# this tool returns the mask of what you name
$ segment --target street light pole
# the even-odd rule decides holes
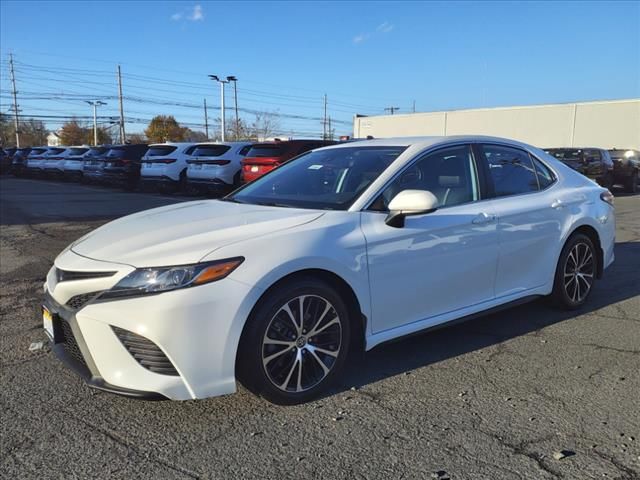
[[[232,81],[236,82],[236,77],[228,76],[226,80],[221,79],[216,75],[208,75],[211,79],[220,83],[221,95],[221,141],[225,142],[225,94],[224,87],[226,83],[230,83]],[[237,95],[236,98],[236,123],[237,121]]]
[[[228,76],[226,80],[233,82],[234,86],[234,98],[235,120],[235,131],[234,140],[238,140],[240,135],[239,122],[238,108],[237,85],[237,77],[233,76]]]
[[[96,146],[98,145],[97,132],[97,107],[99,106],[106,105],[106,103],[101,101],[87,101],[85,102],[93,106],[93,112],[94,134],[94,145]]]

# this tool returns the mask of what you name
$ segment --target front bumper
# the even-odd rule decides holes
[[[235,392],[235,364],[237,348],[245,321],[262,291],[228,277],[218,282],[159,294],[107,301],[93,300],[74,311],[65,306],[76,295],[108,289],[133,270],[131,266],[107,264],[66,251],[56,259],[56,268],[73,271],[100,270],[120,270],[112,277],[100,280],[81,280],[56,283],[55,275],[50,274],[47,280],[45,306],[69,325],[81,353],[80,361],[74,362],[54,338],[54,349],[61,359],[82,376],[91,386],[127,395],[149,398],[161,396],[174,400],[183,400],[216,396]],[[142,337],[159,349],[175,369],[176,375],[155,373],[132,355],[117,333],[118,328]]]

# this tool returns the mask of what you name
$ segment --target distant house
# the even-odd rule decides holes
[[[60,135],[59,137],[58,133],[51,131],[47,136],[47,145],[50,146],[60,146],[61,142]]]

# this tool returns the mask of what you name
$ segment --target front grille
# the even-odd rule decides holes
[[[64,349],[66,353],[86,367],[86,363],[78,345],[70,325],[66,320],[60,320],[61,332],[61,338],[60,340],[63,345]]]
[[[76,280],[84,280],[89,279],[110,277],[116,274],[116,271],[69,271],[56,268],[55,270],[57,281],[60,282]]]
[[[65,305],[69,308],[73,310],[79,310],[98,295],[102,292],[99,291],[97,292],[91,292],[77,295],[72,297],[67,301]]]
[[[150,340],[134,333],[114,326],[112,326],[113,331],[127,350],[141,366],[155,373],[173,376],[180,376],[171,362],[157,345]]]

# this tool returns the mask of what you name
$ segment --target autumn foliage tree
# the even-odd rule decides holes
[[[171,141],[183,141],[188,133],[188,129],[181,126],[172,115],[158,115],[152,119],[144,133],[150,143],[157,143]]]
[[[59,132],[60,139],[62,145],[80,145],[86,143],[87,138],[87,134],[88,128],[82,127],[78,121],[73,119],[65,123],[61,128]]]

